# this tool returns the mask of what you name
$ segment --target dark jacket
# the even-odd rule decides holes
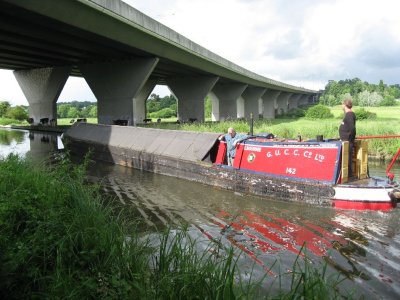
[[[340,138],[343,141],[347,141],[354,142],[356,134],[356,117],[354,113],[355,112],[350,111],[345,114],[345,115],[343,120],[339,128],[339,132]]]

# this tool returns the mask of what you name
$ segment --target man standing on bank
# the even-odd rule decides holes
[[[345,114],[343,120],[339,128],[340,141],[349,141],[349,160],[348,169],[349,175],[348,173],[349,179],[352,175],[352,156],[354,152],[354,142],[356,134],[356,116],[352,110],[352,101],[349,99],[344,99],[342,106]]]

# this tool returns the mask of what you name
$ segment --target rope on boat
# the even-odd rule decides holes
[[[356,139],[377,139],[394,138],[400,138],[400,135],[380,135],[378,136],[357,136]]]

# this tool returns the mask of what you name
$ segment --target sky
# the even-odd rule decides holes
[[[378,83],[381,78],[387,84],[400,84],[400,1],[390,0],[202,0],[123,0],[130,5],[211,51],[251,71],[272,79],[315,90],[323,89],[329,80],[339,80],[357,77],[370,83]],[[0,101],[5,100],[15,105],[28,104],[11,71],[0,70]],[[70,76],[58,101],[62,102],[75,100],[82,101],[96,101],[84,79]],[[163,96],[170,93],[166,87],[156,87],[155,92]]]

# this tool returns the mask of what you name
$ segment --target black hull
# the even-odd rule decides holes
[[[68,137],[67,148],[74,154],[82,156],[91,151],[91,158],[97,160],[118,164],[123,166],[188,180],[226,189],[242,194],[249,194],[287,201],[292,201],[323,206],[332,206],[332,198],[335,193],[332,185],[312,182],[288,180],[280,178],[270,177],[253,173],[244,172],[239,170],[219,167],[207,162],[196,162],[183,160],[134,150],[75,139]]]

